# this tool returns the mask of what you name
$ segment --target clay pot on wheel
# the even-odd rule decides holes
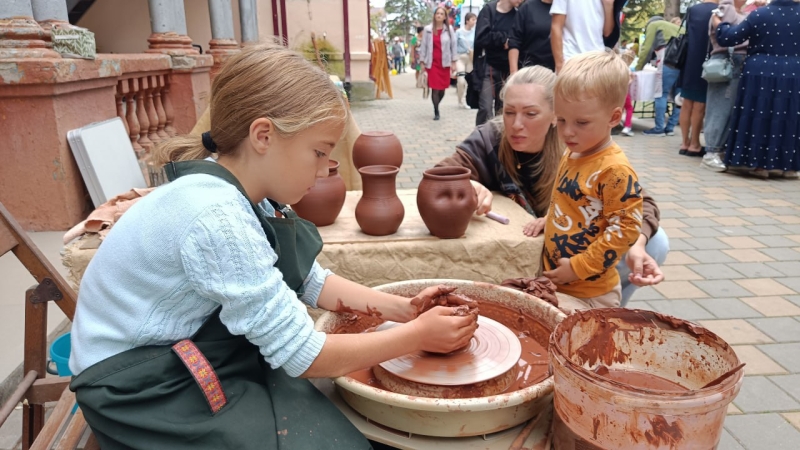
[[[297,203],[292,205],[292,209],[302,218],[310,221],[319,227],[333,224],[338,216],[344,204],[346,195],[346,187],[344,181],[338,173],[339,162],[334,160],[329,160],[329,172],[327,177],[317,179],[315,186]]]
[[[439,167],[427,170],[423,174],[423,179],[418,186],[417,201],[418,210],[423,221],[433,235],[443,239],[459,238],[464,235],[477,206],[477,198],[474,190],[470,182],[470,170],[463,167]]]
[[[400,200],[397,196],[395,182],[399,168],[395,166],[383,165],[376,165],[363,167],[358,169],[363,181],[363,194],[355,209],[355,218],[364,233],[376,236],[381,236],[394,234],[400,226],[404,217],[404,208]]]
[[[375,165],[389,165],[397,167],[401,167],[403,159],[403,151],[402,146],[399,140],[393,133],[386,131],[366,131],[361,134],[354,143],[352,156],[355,167],[359,169],[366,166]]]

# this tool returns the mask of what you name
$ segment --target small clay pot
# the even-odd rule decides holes
[[[424,171],[423,178],[418,187],[417,204],[420,215],[427,227],[433,235],[443,239],[461,238],[465,233],[471,219],[475,212],[477,204],[477,197],[470,181],[470,170],[463,167],[439,167]]]
[[[346,195],[346,187],[344,182],[338,172],[339,162],[334,160],[329,160],[329,172],[327,178],[318,178],[314,187],[297,203],[292,205],[292,209],[302,218],[310,221],[319,227],[333,224],[341,211],[345,201]]]
[[[361,175],[363,184],[363,194],[355,209],[355,218],[363,232],[370,235],[381,236],[394,234],[400,226],[404,217],[404,208],[396,192],[395,180],[399,170],[397,166],[379,165],[362,167],[358,170]]]
[[[353,163],[357,169],[367,166],[374,165],[388,165],[397,167],[401,167],[403,159],[403,149],[400,141],[393,133],[386,131],[365,131],[356,140],[353,147]]]

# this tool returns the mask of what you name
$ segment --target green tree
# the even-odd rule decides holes
[[[652,17],[658,15],[663,15],[665,8],[664,0],[629,0],[623,11],[625,15],[625,20],[622,25],[621,32],[622,35],[621,40],[626,40],[631,43],[643,33],[648,20]]]
[[[396,36],[403,37],[407,41],[412,29],[412,25],[417,21],[424,26],[432,21],[432,14],[431,3],[425,0],[387,0],[384,7],[387,15],[392,18],[388,20],[388,36],[391,38]]]

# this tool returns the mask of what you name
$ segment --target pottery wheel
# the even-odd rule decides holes
[[[521,344],[516,335],[501,323],[479,315],[478,320],[479,326],[469,344],[463,348],[448,354],[436,354],[425,352],[413,353],[381,363],[380,366],[388,372],[398,377],[418,383],[445,386],[458,386],[483,382],[503,375],[515,366],[521,355]],[[398,325],[388,322],[380,326],[378,330]]]

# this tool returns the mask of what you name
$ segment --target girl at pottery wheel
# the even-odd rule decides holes
[[[482,215],[492,210],[492,191],[498,191],[511,198],[533,216],[533,220],[524,227],[524,234],[534,237],[542,233],[560,158],[565,149],[556,132],[556,118],[553,108],[553,91],[557,75],[543,66],[533,66],[522,69],[508,78],[500,95],[504,105],[502,116],[477,127],[468,138],[458,145],[454,154],[435,166],[462,166],[470,169],[472,184],[478,198],[476,214]],[[669,248],[668,236],[659,226],[659,210],[653,198],[643,191],[644,201],[643,225],[640,238],[617,266],[622,282],[622,296],[621,305],[625,306],[637,287],[658,284],[664,279],[659,266],[665,261]]]
[[[339,376],[417,351],[449,352],[468,344],[477,326],[474,316],[458,317],[451,306],[464,302],[446,288],[430,287],[412,299],[381,293],[335,276],[314,261],[323,244],[315,227],[283,206],[300,200],[328,170],[328,159],[349,117],[345,102],[326,74],[299,55],[273,43],[248,46],[231,58],[213,81],[211,101],[211,131],[201,136],[173,137],[156,150],[171,181],[141,200],[119,220],[99,249],[84,275],[72,330],[71,369],[76,376],[70,386],[102,449],[368,449],[370,444],[306,378]],[[356,335],[317,333],[303,304],[330,310],[361,312],[404,323],[390,330]]]

